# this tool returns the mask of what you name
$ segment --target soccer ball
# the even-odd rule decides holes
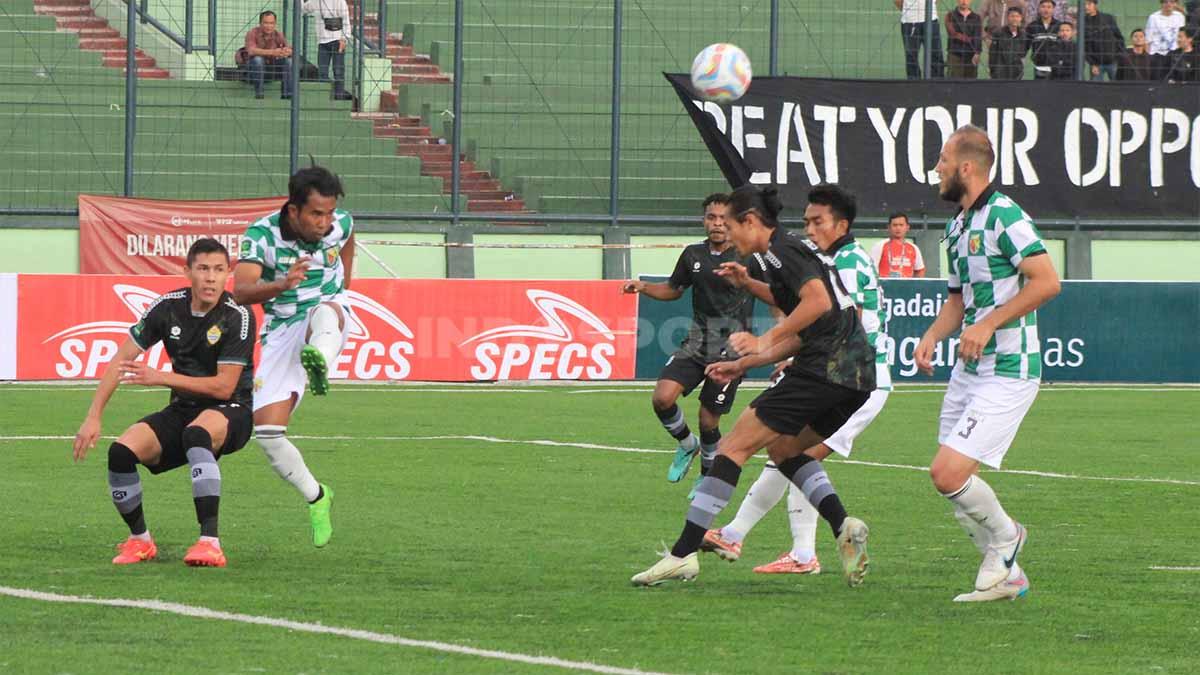
[[[752,77],[751,64],[745,53],[735,45],[726,43],[717,43],[708,46],[697,55],[693,62],[690,73],[692,86],[700,96],[706,100],[722,103],[733,101],[743,96],[751,84]]]

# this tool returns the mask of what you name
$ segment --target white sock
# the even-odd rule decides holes
[[[1018,563],[1014,561],[1012,566],[1010,569],[1007,581],[1012,582],[1018,580],[1022,574],[1022,571]]]
[[[979,476],[973,474],[959,490],[945,496],[952,501],[959,510],[988,532],[991,543],[1002,542],[1010,542],[1017,537],[1017,531],[1013,521],[1004,510],[990,486]]]
[[[783,497],[791,483],[788,479],[781,474],[773,463],[768,463],[743,500],[733,521],[722,529],[722,537],[740,543],[753,528]]]
[[[217,537],[202,536],[198,539],[201,541],[206,541],[210,543],[214,546],[219,550],[221,549],[219,538]]]
[[[981,554],[985,554],[991,540],[989,532],[959,508],[959,506],[955,503],[954,515],[975,546]]]
[[[815,540],[819,513],[807,500],[800,489],[793,484],[789,484],[787,504],[789,524],[793,539],[792,557],[798,562],[807,562],[815,558]]]
[[[152,539],[149,530],[146,531],[140,534],[132,534],[130,535],[132,538],[144,541],[152,541]]]
[[[309,322],[309,334],[308,344],[318,349],[325,359],[327,367],[331,368],[341,350],[342,344],[342,331],[338,324],[338,316],[336,310],[328,304],[321,304],[312,311]]]
[[[261,425],[255,427],[255,436],[267,456],[272,467],[280,477],[290,483],[299,491],[306,501],[311,503],[317,499],[320,493],[320,487],[306,465],[300,452],[285,435],[286,427],[274,425]]]

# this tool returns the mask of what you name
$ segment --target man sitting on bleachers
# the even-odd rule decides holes
[[[260,99],[264,98],[264,83],[278,78],[282,83],[281,99],[291,99],[291,62],[292,50],[283,34],[276,29],[276,14],[270,10],[261,12],[259,25],[250,30],[246,35],[244,47],[238,50],[235,58],[239,66],[245,69],[245,78],[254,85],[256,98]]]

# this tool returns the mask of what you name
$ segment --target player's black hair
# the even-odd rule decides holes
[[[769,187],[761,190],[754,186],[748,184],[738,188],[730,195],[729,208],[734,217],[740,221],[748,212],[755,211],[767,227],[774,228],[778,226],[778,216],[783,207],[775,187]]]
[[[848,229],[852,227],[857,214],[857,205],[855,195],[835,184],[823,184],[813,187],[808,194],[808,203],[817,205],[828,206],[837,220],[845,219],[848,223]]]
[[[272,10],[266,10],[260,13],[259,18],[260,23],[268,16],[275,18],[278,16]]]
[[[903,218],[906,224],[911,222],[908,216],[905,212],[893,212],[888,218],[889,223],[893,220],[897,218]]]
[[[227,248],[215,238],[205,237],[196,240],[190,247],[187,253],[186,260],[187,267],[191,267],[197,257],[202,254],[215,253],[222,253],[228,262],[230,258]]]
[[[311,193],[315,191],[325,197],[340,197],[344,196],[343,186],[339,178],[333,173],[327,169],[314,164],[296,172],[289,180],[288,186],[289,194],[288,204],[301,208],[306,204]]]
[[[728,205],[730,202],[730,196],[726,193],[713,193],[706,197],[702,204],[702,212],[706,211],[708,206],[712,204],[719,204]]]

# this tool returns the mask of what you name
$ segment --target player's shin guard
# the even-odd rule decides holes
[[[955,505],[956,511],[960,511],[974,522],[990,536],[990,542],[1004,542],[1016,539],[1017,531],[1015,524],[1002,507],[990,486],[979,475],[973,475],[955,492],[944,495]]]
[[[218,538],[219,503],[221,492],[221,475],[213,450],[213,441],[208,431],[198,426],[188,426],[182,436],[191,475],[193,496],[197,519],[200,525],[200,536]]]
[[[741,504],[733,521],[722,529],[722,536],[731,541],[741,542],[767,513],[776,506],[786,493],[791,483],[782,475],[773,463],[768,462],[763,471],[751,487]]]
[[[685,420],[682,412],[677,405],[673,405],[664,410],[655,409],[655,413],[666,430],[678,441],[684,441],[693,435]]]
[[[672,555],[682,558],[699,550],[705,534],[710,527],[717,514],[726,506],[734,491],[740,475],[741,469],[734,461],[723,455],[718,455],[714,461],[712,468],[697,488],[695,497],[691,502],[684,529],[671,551]]]
[[[312,503],[321,497],[321,488],[307,467],[299,451],[286,437],[286,427],[275,425],[259,425],[254,427],[256,438],[266,454],[271,465],[278,475],[297,489],[308,503]]]
[[[128,447],[118,442],[110,444],[108,459],[108,480],[111,496],[116,508],[130,529],[131,535],[143,535],[147,532],[142,505],[142,488],[137,469],[138,459]]]
[[[709,430],[701,429],[700,435],[701,447],[701,475],[707,475],[717,454],[721,433],[719,428],[714,428]]]
[[[833,486],[820,461],[803,454],[778,463],[779,471],[798,487],[810,504],[815,505],[819,513],[830,525],[835,536],[840,534],[847,514]]]
[[[320,351],[328,367],[332,367],[341,349],[342,343],[342,331],[338,324],[338,315],[336,310],[328,304],[323,303],[317,306],[312,312],[309,324],[310,332],[308,343]]]

